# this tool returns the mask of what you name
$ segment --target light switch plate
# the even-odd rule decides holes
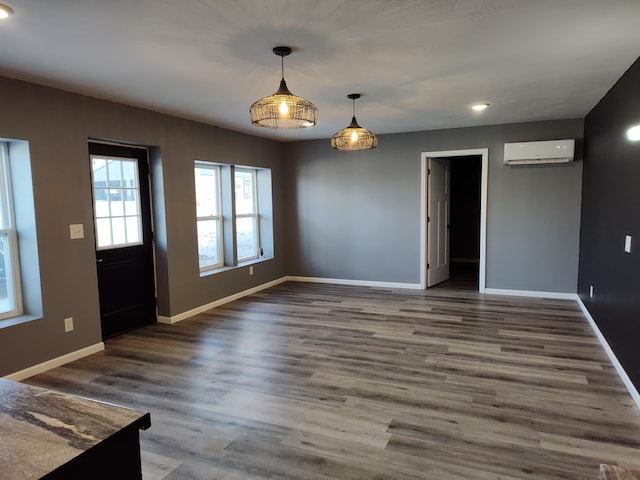
[[[631,253],[631,242],[632,238],[631,235],[626,235],[625,240],[625,252],[627,253]]]
[[[69,227],[70,234],[70,238],[73,239],[80,239],[84,238],[83,224],[71,224]]]
[[[74,329],[73,321],[73,317],[69,317],[64,319],[65,332],[67,333],[73,331]]]

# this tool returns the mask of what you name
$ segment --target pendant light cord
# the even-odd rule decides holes
[[[284,80],[284,55],[281,55],[281,70],[282,80]]]

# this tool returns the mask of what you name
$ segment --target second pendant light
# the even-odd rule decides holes
[[[374,133],[360,126],[357,122],[355,114],[355,100],[362,96],[357,93],[353,93],[346,96],[353,101],[353,115],[351,123],[345,128],[334,134],[331,139],[331,146],[336,149],[342,151],[355,151],[376,148],[378,144],[378,138]]]

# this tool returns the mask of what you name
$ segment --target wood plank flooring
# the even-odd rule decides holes
[[[286,283],[172,325],[153,325],[108,341],[105,351],[29,379],[30,383],[151,412],[152,429],[141,433],[145,480],[230,479],[597,479],[600,462],[640,469],[640,415],[576,304],[571,301],[491,296],[472,292],[441,289],[417,291],[295,283]]]

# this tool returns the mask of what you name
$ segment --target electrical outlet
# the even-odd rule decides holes
[[[594,287],[595,286],[591,285],[590,284],[589,293],[590,298],[593,298],[594,292]]]
[[[253,275],[254,271],[253,270],[253,266],[250,266],[249,269],[249,274],[252,275]]]
[[[67,333],[72,331],[74,330],[73,319],[72,317],[69,317],[64,319],[65,332]]]

